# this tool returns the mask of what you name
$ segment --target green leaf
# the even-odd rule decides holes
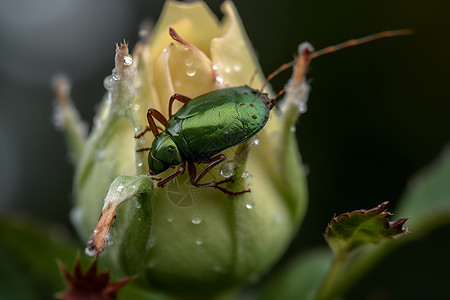
[[[55,293],[64,288],[64,284],[55,259],[59,259],[66,264],[71,263],[75,256],[77,251],[77,244],[64,237],[61,233],[61,227],[53,226],[43,226],[38,222],[24,219],[16,220],[0,218],[0,264],[2,267],[0,271],[0,299],[51,299]]]
[[[396,212],[400,215],[411,217],[411,222],[408,223],[412,236],[416,234],[423,234],[442,224],[450,222],[450,148],[447,148],[438,159],[423,171],[410,182],[398,208]]]
[[[310,253],[302,255],[296,259],[292,261],[284,268],[275,274],[264,287],[264,288],[257,298],[263,300],[275,299],[282,300],[299,299],[308,300],[313,299],[319,286],[326,274],[326,273],[330,266],[333,256],[330,250],[321,249]]]
[[[407,230],[402,225],[407,221],[406,217],[393,222],[389,222],[388,217],[392,215],[390,212],[385,211],[388,202],[385,202],[374,208],[369,210],[356,210],[352,212],[342,214],[337,217],[334,217],[328,226],[326,232],[326,238],[330,246],[337,256],[348,254],[356,249],[368,244],[377,243],[382,240],[392,238],[399,234],[403,233]]]

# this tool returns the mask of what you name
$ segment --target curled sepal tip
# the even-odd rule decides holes
[[[140,176],[119,176],[111,183],[106,198],[105,196],[104,205],[99,220],[93,232],[88,241],[85,253],[90,256],[96,256],[103,251],[109,239],[108,234],[116,215],[116,210],[119,205],[135,196],[143,193],[147,193],[152,185],[151,180],[148,176],[144,175]]]

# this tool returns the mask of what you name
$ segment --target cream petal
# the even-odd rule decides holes
[[[216,36],[220,36],[221,32],[218,19],[211,11],[205,3],[200,1],[191,3],[167,1],[156,26],[152,33],[150,45],[153,54],[155,58],[159,56],[161,52],[167,45],[173,41],[168,32],[168,27],[173,27],[185,40],[189,41],[209,56],[210,54],[210,41]]]
[[[255,79],[252,84],[252,86],[260,87],[264,81],[263,73],[256,59],[256,56],[248,37],[245,31],[241,20],[233,3],[229,1],[223,3],[222,10],[225,16],[225,20],[223,24],[224,35],[214,38],[211,42],[211,58],[219,75],[224,79],[224,83],[230,86],[248,85],[254,73],[257,72]]]

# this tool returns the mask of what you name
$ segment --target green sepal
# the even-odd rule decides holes
[[[389,222],[388,217],[392,215],[390,212],[385,211],[388,202],[385,202],[372,209],[368,210],[356,210],[352,212],[345,213],[333,218],[326,230],[326,238],[330,246],[337,256],[348,254],[356,249],[368,244],[381,242],[379,241],[392,238],[407,231],[402,225],[407,221],[406,217],[393,222]]]

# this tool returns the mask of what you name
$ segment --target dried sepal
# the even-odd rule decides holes
[[[61,273],[65,281],[69,284],[69,288],[65,291],[61,292],[56,295],[59,299],[70,300],[83,300],[87,299],[96,300],[113,300],[118,299],[118,291],[135,278],[131,277],[110,284],[110,271],[108,270],[98,274],[97,269],[98,261],[96,257],[88,268],[84,274],[81,268],[80,257],[78,253],[72,273],[68,271],[65,265],[59,260],[58,263]]]

